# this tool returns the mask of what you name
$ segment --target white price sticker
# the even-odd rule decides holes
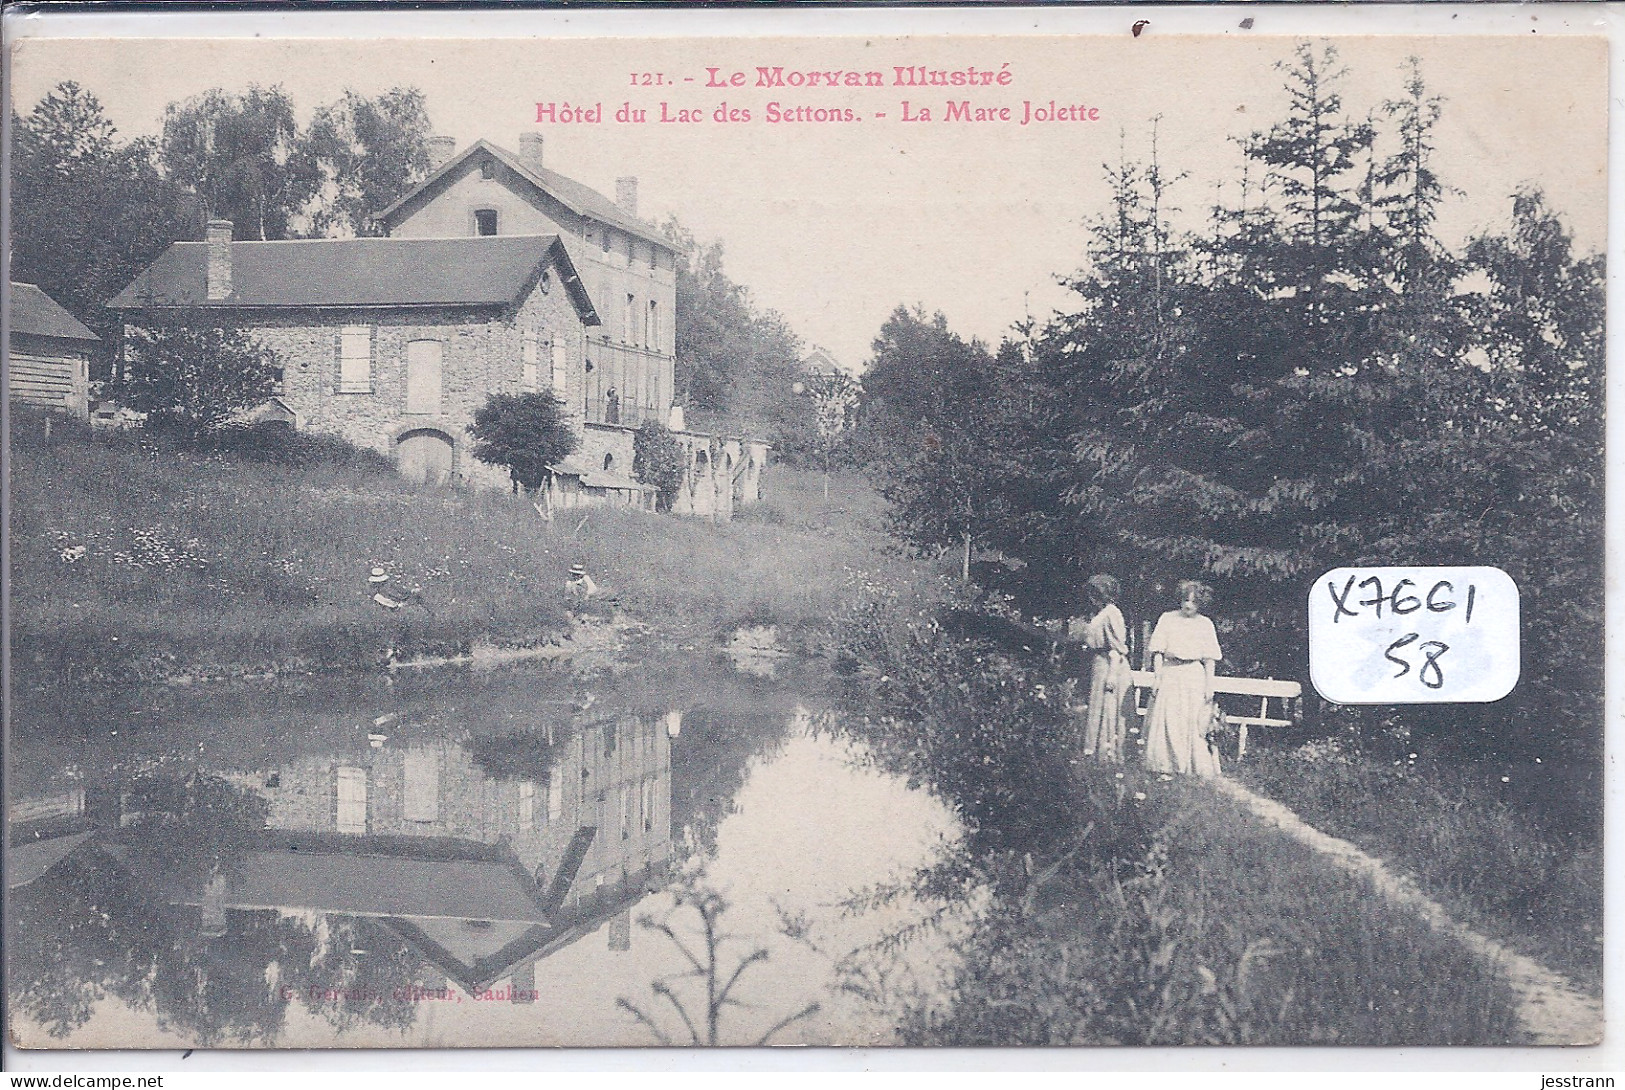
[[[1375,567],[1334,569],[1317,579],[1308,600],[1310,671],[1314,687],[1327,701],[1346,704],[1392,704],[1496,701],[1512,691],[1520,674],[1520,603],[1517,585],[1506,573],[1494,567]]]

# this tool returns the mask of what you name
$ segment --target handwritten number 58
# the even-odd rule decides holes
[[[1444,685],[1444,676],[1438,660],[1450,649],[1448,645],[1435,639],[1420,643],[1417,649],[1423,652],[1425,659],[1417,674],[1417,680],[1427,688],[1438,689]],[[1393,652],[1416,642],[1421,635],[1412,631],[1391,643],[1385,652],[1385,657],[1401,668],[1393,677],[1398,678],[1406,676],[1412,669],[1411,663]]]

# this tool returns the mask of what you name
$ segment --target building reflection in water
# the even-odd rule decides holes
[[[39,837],[11,870],[13,890],[71,870],[69,857],[93,853],[96,861],[63,881],[122,873],[121,904],[167,906],[165,929],[208,955],[249,959],[236,975],[262,974],[268,991],[360,1009],[370,1021],[411,1025],[414,1001],[444,994],[449,981],[464,992],[523,1003],[535,999],[539,962],[606,925],[609,950],[631,950],[631,906],[664,884],[673,857],[671,725],[681,717],[613,712],[600,705],[567,721],[547,722],[519,734],[479,735],[455,741],[414,735],[398,723],[393,737],[362,737],[349,751],[311,754],[271,768],[212,769],[193,776],[159,821],[142,792],[113,788],[98,829]],[[232,825],[194,798],[205,783],[219,796],[209,805],[264,825],[224,845],[199,845],[200,834],[178,830],[172,811],[192,810],[202,829]],[[303,945],[286,937],[290,926],[310,936]],[[279,934],[250,953],[253,935]],[[87,901],[112,902],[87,887]]]

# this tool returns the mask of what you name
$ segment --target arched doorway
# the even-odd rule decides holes
[[[453,466],[453,443],[449,436],[437,430],[422,429],[408,432],[399,438],[396,449],[396,461],[399,472],[410,481],[444,486],[450,482]]]

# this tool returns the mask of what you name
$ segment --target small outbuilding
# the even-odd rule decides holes
[[[89,360],[100,339],[38,287],[27,283],[10,282],[10,319],[7,342],[7,372],[11,400],[40,405],[85,419],[89,417]]]

